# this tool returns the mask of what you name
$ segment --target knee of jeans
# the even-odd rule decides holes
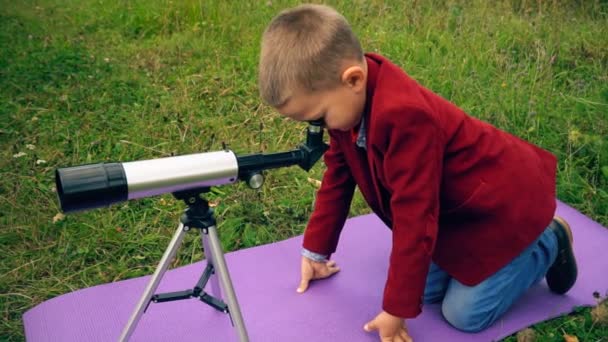
[[[488,327],[492,322],[493,315],[490,313],[483,313],[470,306],[469,307],[465,306],[454,305],[454,303],[449,301],[444,301],[442,305],[442,313],[445,319],[454,327],[459,330],[470,333],[480,332]]]

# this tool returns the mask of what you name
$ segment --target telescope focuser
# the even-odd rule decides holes
[[[298,149],[286,152],[267,154],[258,154],[238,156],[239,178],[243,180],[247,179],[248,175],[259,172],[263,170],[294,165],[297,165],[308,172],[327,150],[329,146],[323,142],[323,136],[322,121],[318,120],[310,122],[307,132],[306,141],[304,144],[300,145]]]

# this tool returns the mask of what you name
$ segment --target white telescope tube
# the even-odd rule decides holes
[[[222,151],[194,154],[140,161],[126,162],[122,164],[125,174],[128,190],[128,199],[133,199],[147,197],[199,187],[209,187],[236,182],[238,175],[238,165],[236,155],[231,151]]]

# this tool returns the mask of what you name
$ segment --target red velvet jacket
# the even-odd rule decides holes
[[[383,310],[398,317],[409,318],[417,316],[421,311],[425,283],[431,260],[457,280],[469,286],[477,284],[507,264],[537,238],[551,221],[556,207],[555,192],[556,158],[550,153],[468,115],[454,105],[420,85],[394,64],[379,55],[367,54],[368,76],[366,109],[364,113],[366,132],[366,150],[356,146],[357,128],[351,132],[330,131],[330,148],[323,157],[327,167],[316,199],[315,208],[305,231],[303,247],[313,252],[327,255],[335,252],[341,231],[348,215],[355,186],[359,188],[370,207],[392,231],[392,245],[388,275],[384,291]]]

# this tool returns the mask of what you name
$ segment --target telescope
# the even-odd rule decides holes
[[[261,187],[264,181],[263,170],[297,165],[308,172],[329,147],[323,140],[322,120],[309,122],[305,143],[291,151],[267,154],[254,154],[239,156],[225,148],[219,151],[120,163],[98,163],[57,169],[55,173],[56,188],[62,212],[73,212],[108,206],[114,203],[168,193],[185,202],[188,207],[180,218],[180,223],[121,334],[119,341],[129,341],[139,321],[151,302],[158,303],[196,298],[219,311],[228,314],[241,342],[249,342],[248,336],[217,233],[215,218],[207,200],[200,195],[209,191],[210,187],[244,181],[253,189]],[[182,242],[185,233],[193,229],[200,229],[203,251],[207,263],[198,281],[192,289],[168,293],[154,294]],[[211,281],[211,294],[204,291],[208,281]],[[222,293],[225,301],[219,297]]]
[[[262,174],[264,170],[297,165],[308,172],[311,168],[329,147],[323,141],[322,121],[311,121],[307,130],[306,142],[293,151],[268,154],[255,154],[239,156],[227,149],[219,151],[120,163],[107,163],[91,164],[57,169],[55,173],[55,181],[61,208],[66,213],[108,206],[114,203],[191,189],[209,187],[234,183],[239,180],[245,181],[251,188],[260,188],[264,179]]]

